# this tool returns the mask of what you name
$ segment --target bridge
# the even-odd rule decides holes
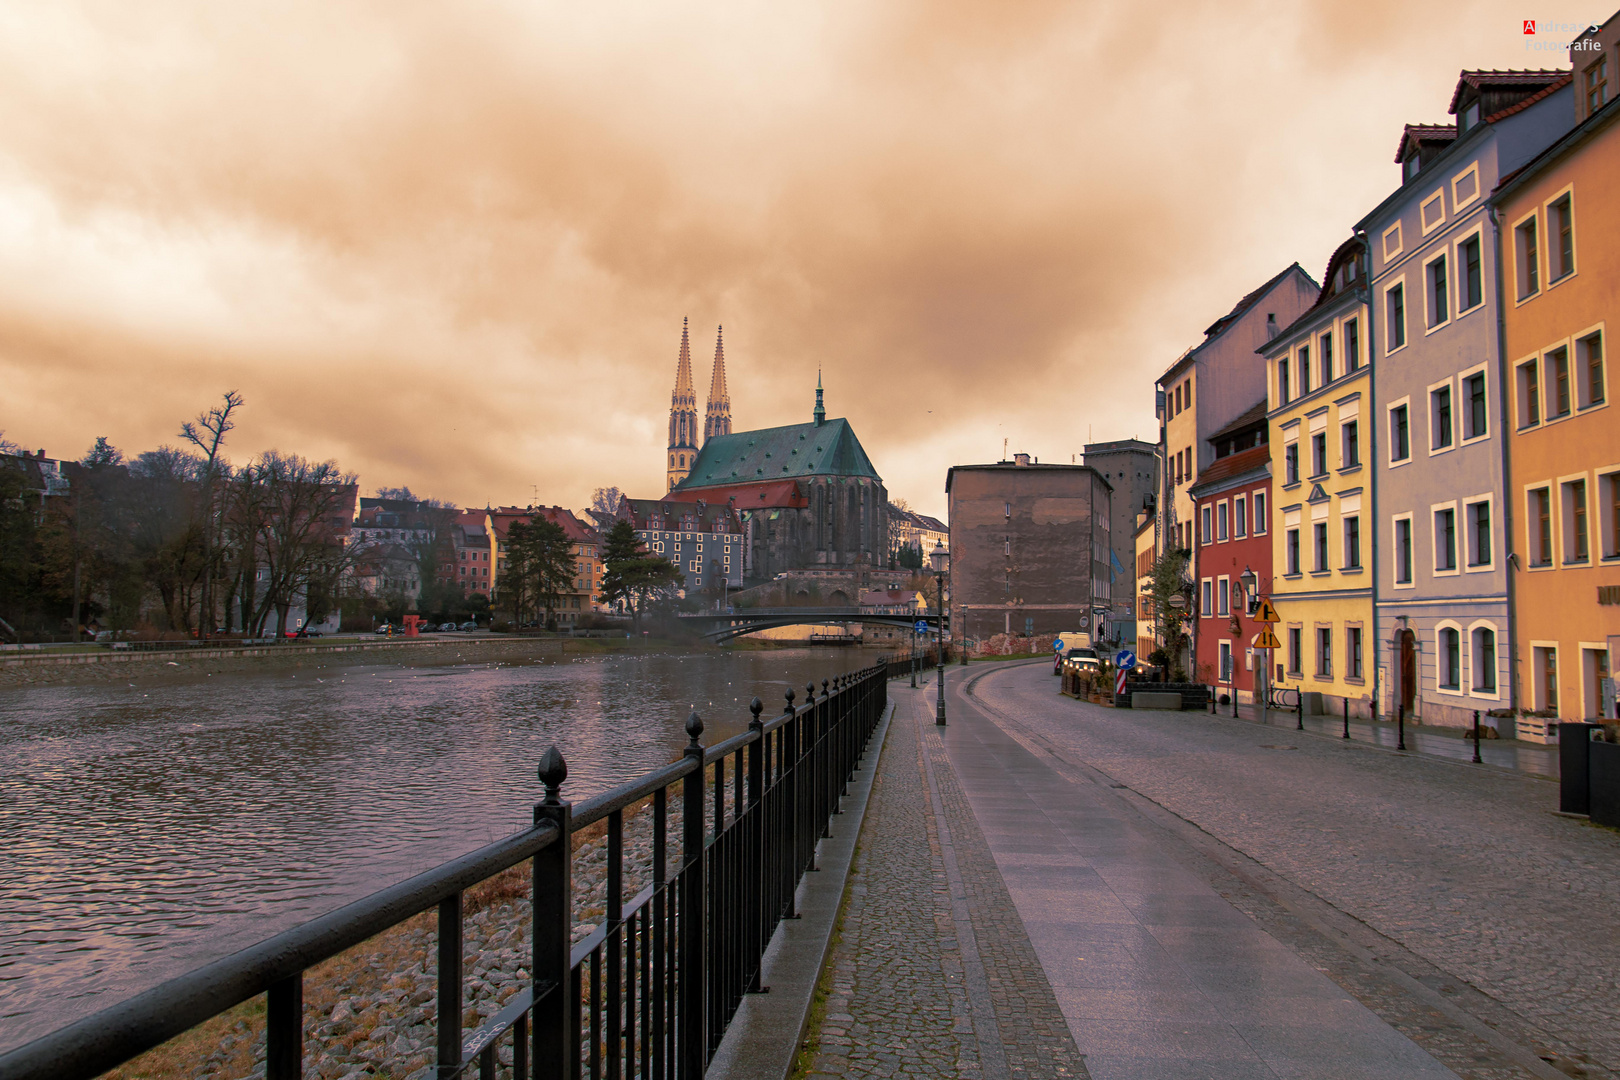
[[[819,608],[749,608],[726,613],[704,613],[679,616],[683,623],[698,628],[704,638],[718,642],[760,630],[795,625],[837,623],[870,623],[910,628],[918,620],[927,622],[932,630],[938,632],[938,614],[872,614],[853,607],[823,607]]]

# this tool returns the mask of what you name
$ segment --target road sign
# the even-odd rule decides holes
[[[1123,671],[1133,669],[1137,661],[1134,652],[1127,650],[1121,650],[1116,655],[1114,659],[1115,666]]]
[[[1255,637],[1253,644],[1256,649],[1281,649],[1281,643],[1275,634],[1268,627]]]
[[[914,624],[914,631],[919,634],[927,634],[931,625],[924,619],[918,619]]]
[[[1052,646],[1054,653],[1061,653],[1064,649],[1064,643],[1061,637],[1054,639]]]
[[[1256,612],[1253,618],[1257,621],[1270,624],[1277,623],[1280,619],[1274,606],[1268,598],[1261,598]]]
[[[1175,610],[1183,610],[1188,606],[1186,598],[1179,594],[1170,596],[1167,602],[1168,606]]]
[[[1125,669],[1121,668],[1116,675],[1116,697],[1124,694],[1127,673]]]

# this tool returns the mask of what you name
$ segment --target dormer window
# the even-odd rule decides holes
[[[1458,115],[1458,131],[1459,135],[1463,134],[1480,124],[1480,102],[1476,100],[1464,107]]]
[[[1418,154],[1414,153],[1407,158],[1402,162],[1403,174],[1403,180],[1408,181],[1417,176],[1421,166]]]

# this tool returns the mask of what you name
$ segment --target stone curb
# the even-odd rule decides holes
[[[880,758],[896,705],[892,699],[863,756],[863,761],[848,783],[849,795],[842,800],[843,814],[834,820],[831,837],[821,840],[817,849],[818,872],[806,874],[796,895],[800,919],[781,922],[762,960],[761,983],[770,993],[746,995],[705,1073],[706,1080],[783,1080],[791,1073],[802,1042],[816,986],[824,968]]]

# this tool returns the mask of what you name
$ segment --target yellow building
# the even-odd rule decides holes
[[[1368,314],[1364,296],[1365,245],[1352,238],[1333,253],[1317,302],[1258,351],[1266,360],[1274,507],[1268,525],[1273,538],[1271,578],[1257,586],[1271,597],[1281,621],[1273,628],[1283,646],[1272,655],[1272,683],[1323,697],[1306,705],[1337,713],[1347,699],[1353,715],[1369,717],[1375,688],[1372,659],[1373,624],[1370,455],[1371,447]]]
[[[1612,410],[1616,385],[1606,321],[1620,316],[1620,104],[1614,100],[1620,20],[1615,18],[1572,45],[1578,126],[1503,184],[1492,199],[1499,228],[1504,317],[1504,383],[1509,389],[1509,505],[1513,516],[1509,567],[1514,629],[1513,673],[1518,737],[1543,741],[1556,738],[1555,722],[1599,717],[1620,650],[1620,415]]]

